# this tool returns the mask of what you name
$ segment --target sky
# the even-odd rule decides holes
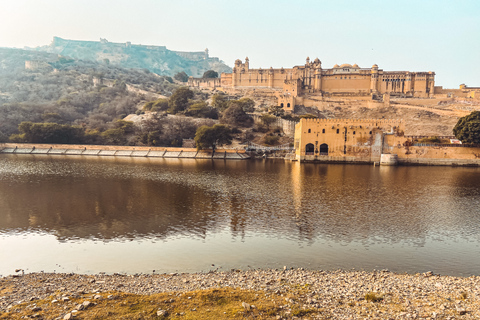
[[[286,68],[304,64],[307,56],[311,59],[320,58],[323,68],[332,68],[334,64],[351,63],[368,68],[375,64],[385,71],[435,71],[437,85],[447,88],[457,88],[461,84],[480,87],[480,0],[304,0],[290,1],[278,0],[91,0],[0,0],[0,47],[24,48],[50,44],[54,36],[67,39],[97,41],[102,37],[111,42],[128,42],[146,45],[161,45],[176,51],[202,51],[208,47],[211,56],[218,57],[231,67],[235,60],[249,58],[251,68]]]

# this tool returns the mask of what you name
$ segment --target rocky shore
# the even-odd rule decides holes
[[[165,292],[178,300],[189,293],[215,289],[221,290],[231,288],[241,292],[242,290],[255,292],[256,301],[232,301],[238,307],[243,318],[251,313],[253,318],[264,319],[480,319],[480,276],[473,276],[467,278],[435,275],[431,272],[416,275],[396,274],[386,270],[370,272],[356,271],[316,271],[286,268],[282,270],[260,270],[179,274],[154,274],[126,275],[120,274],[108,275],[102,274],[94,275],[35,273],[0,278],[0,319],[16,319],[18,314],[25,318],[52,319],[89,319],[81,315],[88,309],[93,310],[99,301],[115,301],[119,294],[128,293],[146,297]],[[197,319],[188,313],[200,313],[202,306],[181,311],[168,306],[170,300],[166,301],[167,305],[156,305],[155,319]],[[263,300],[268,301],[273,312],[262,311],[253,304],[262,304]],[[51,306],[62,306],[61,312]],[[231,318],[225,313],[224,319]],[[258,315],[254,316],[256,307]],[[38,301],[43,301],[40,307]]]

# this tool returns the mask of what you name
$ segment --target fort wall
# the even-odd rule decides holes
[[[300,161],[345,162],[373,163],[379,162],[382,154],[398,155],[398,164],[437,165],[480,166],[480,147],[450,144],[446,145],[414,145],[412,137],[404,136],[405,124],[402,120],[370,119],[363,120],[343,119],[303,119],[296,125],[295,134],[295,141],[296,159]]]

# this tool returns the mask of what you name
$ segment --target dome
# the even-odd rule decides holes
[[[344,64],[343,64],[339,67],[343,68],[352,67],[352,65],[346,63]]]
[[[374,68],[378,68],[378,66],[379,65],[375,64],[371,67]]]
[[[358,64],[355,64],[351,67],[355,68],[359,68]]]
[[[318,58],[318,57],[313,61],[316,63],[321,63],[321,62]]]
[[[332,67],[335,68],[339,68],[339,66],[340,65],[336,64]]]

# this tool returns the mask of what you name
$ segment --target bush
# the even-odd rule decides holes
[[[278,136],[272,135],[266,135],[264,138],[264,143],[268,145],[274,145],[278,144],[279,138]]]
[[[432,136],[434,137],[423,138],[417,141],[420,143],[423,143],[427,144],[432,143],[439,143],[443,142],[436,136]]]

